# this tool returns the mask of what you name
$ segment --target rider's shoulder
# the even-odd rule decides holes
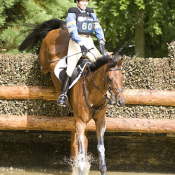
[[[69,8],[68,12],[71,13],[79,13],[81,11],[76,7],[72,7],[70,8]],[[87,7],[86,10],[86,12],[90,13],[94,13],[94,10],[91,8]]]
[[[94,10],[91,8],[87,7],[86,10],[86,12],[93,13],[94,13]]]
[[[79,9],[75,7],[70,7],[72,8],[69,8],[68,12],[71,13],[78,13],[79,11]]]

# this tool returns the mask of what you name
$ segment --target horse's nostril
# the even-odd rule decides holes
[[[118,100],[117,105],[121,107],[124,106],[125,106],[125,102],[124,102],[120,100]]]
[[[121,106],[121,102],[120,99],[117,103],[118,106]]]

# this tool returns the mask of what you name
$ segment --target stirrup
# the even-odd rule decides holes
[[[68,102],[68,98],[66,94],[61,94],[58,99],[57,101],[57,105],[61,106],[62,107],[66,107]]]

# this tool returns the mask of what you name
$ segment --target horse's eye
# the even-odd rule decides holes
[[[108,78],[109,82],[112,82],[113,80],[113,78]]]

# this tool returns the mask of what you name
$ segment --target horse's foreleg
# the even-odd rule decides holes
[[[71,157],[73,157],[77,159],[78,157],[78,147],[77,136],[77,132],[76,131],[72,131],[71,134]],[[85,133],[84,137],[84,141],[85,155],[87,155],[88,144],[87,133]]]
[[[97,137],[98,143],[97,147],[99,158],[99,168],[101,172],[102,175],[106,175],[106,171],[107,169],[105,159],[105,154],[104,139],[104,135],[106,128],[106,123],[105,116],[104,118],[100,118],[94,122],[96,122]]]
[[[76,131],[72,131],[71,134],[71,157],[74,157],[72,158],[77,159],[78,157],[78,146],[76,136]]]
[[[86,161],[87,149],[87,138],[85,134],[85,130],[86,124],[80,121],[78,122],[76,122],[76,132],[72,133],[72,145],[71,152],[72,154],[75,158],[75,163],[73,167],[73,175],[75,174],[82,175],[86,175],[87,173],[88,170],[89,172],[90,164]]]
[[[82,129],[82,127],[80,128],[76,127],[76,135],[78,147],[78,162],[84,162],[85,160],[85,148],[84,141],[85,137],[84,132]]]

